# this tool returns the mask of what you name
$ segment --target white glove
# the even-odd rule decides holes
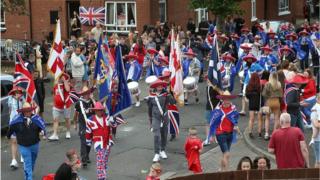
[[[153,128],[151,126],[150,131],[153,132]]]

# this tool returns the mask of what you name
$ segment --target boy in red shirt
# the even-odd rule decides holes
[[[186,157],[186,158],[188,162],[188,169],[194,173],[202,173],[202,169],[200,161],[200,154],[203,148],[201,139],[197,137],[197,132],[196,128],[192,127],[189,130],[189,137],[187,137],[184,148],[185,149]]]

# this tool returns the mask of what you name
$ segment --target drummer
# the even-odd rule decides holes
[[[290,49],[288,45],[286,45],[282,48],[280,48],[280,57],[279,57],[282,62],[286,60],[288,60],[290,62],[294,62],[295,60],[295,53],[291,48]]]
[[[271,54],[273,50],[268,46],[270,45],[266,45],[266,46],[261,48],[261,49],[263,52],[259,61],[260,65],[267,71],[272,72],[276,71],[276,67],[278,64],[278,58],[272,54]]]
[[[157,74],[160,75],[157,77],[163,76],[165,71],[169,71],[169,66],[168,68],[169,64],[168,57],[166,56],[158,56],[158,60],[160,64],[159,63],[159,68],[157,68],[158,72]]]
[[[148,54],[146,63],[147,69],[146,77],[148,77],[152,75],[154,75],[159,76],[158,71],[158,67],[160,64],[158,60],[158,55],[157,57],[158,51],[152,48],[147,50]]]
[[[236,69],[234,63],[235,59],[230,53],[226,53],[221,57],[222,61],[218,62],[221,64],[220,73],[221,71],[222,86],[223,90],[227,90],[231,92],[233,91],[234,81],[234,79],[236,75]]]
[[[246,27],[243,27],[241,30],[241,34],[242,32],[240,39],[240,44],[245,43],[253,43],[254,40],[251,33],[250,34],[250,30]]]
[[[188,96],[194,93],[194,94],[196,98],[195,100],[197,104],[199,101],[198,95],[199,93],[198,87],[197,85],[199,80],[201,65],[200,61],[196,58],[196,55],[190,47],[188,51],[184,54],[188,57],[183,61],[182,65],[183,67],[183,71],[184,75],[183,76],[184,82],[189,83],[195,83],[194,88],[192,89],[188,89],[185,87],[185,105],[188,105]],[[185,82],[187,81],[186,77],[192,77],[188,79],[194,79],[194,82]],[[185,83],[183,84],[185,85]]]
[[[137,60],[137,56],[131,51],[126,57],[125,55],[125,60],[127,60],[126,64],[125,65],[127,79],[127,83],[136,82],[138,83],[139,80],[142,72],[142,68],[140,64],[139,64]],[[140,106],[140,101],[139,94],[140,96],[140,91],[137,85],[136,87],[132,87],[136,89],[137,89],[137,93],[130,93],[136,98],[136,102],[135,106],[138,107]],[[132,89],[129,90],[132,91]],[[131,88],[130,86],[129,88]]]

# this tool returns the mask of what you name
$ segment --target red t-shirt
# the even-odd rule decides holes
[[[198,138],[187,137],[184,148],[185,150],[186,156],[186,160],[187,158],[189,170],[193,171],[195,173],[201,173],[202,171],[200,160],[200,154],[199,150],[202,149],[202,141]]]
[[[302,95],[303,99],[307,99],[311,97],[316,95],[316,84],[314,79],[309,79],[309,81],[305,88],[304,87],[303,97]]]
[[[216,134],[218,135],[224,133],[232,133],[233,131],[234,126],[230,120],[225,116],[222,120],[220,124],[216,130]],[[221,109],[226,115],[232,111],[232,106],[228,106],[230,107],[221,107]]]
[[[58,109],[61,109],[68,108],[72,105],[72,101],[71,101],[69,92],[65,90],[64,85],[62,84],[56,84],[54,87],[54,107]],[[58,85],[60,88],[60,93],[59,90]]]
[[[139,49],[138,45],[135,45],[134,50],[133,48],[134,54],[138,56],[137,60],[140,65],[143,65],[145,54],[146,56],[146,51],[144,47],[143,46],[140,52],[140,47]]]
[[[295,127],[291,127],[287,128],[282,128],[275,131],[272,135],[271,139],[269,143],[269,148],[275,149],[274,150],[275,156],[278,169],[291,168],[304,168],[305,164],[303,156],[300,147],[300,141],[304,141],[304,136],[302,132],[299,128]]]

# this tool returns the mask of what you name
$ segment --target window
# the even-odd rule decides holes
[[[257,20],[256,13],[256,0],[251,0],[251,21],[256,21]]]
[[[160,22],[163,23],[167,20],[166,11],[166,0],[159,0],[159,14]]]
[[[284,15],[290,14],[289,7],[289,0],[278,0],[278,4],[279,12],[278,14],[279,16]]]
[[[117,32],[128,33],[131,28],[135,28],[136,26],[136,3],[131,1],[127,2],[123,2],[123,1],[119,2],[111,1],[113,2],[107,1],[105,7],[106,5],[106,20],[105,24],[108,32]]]
[[[58,16],[58,11],[50,11],[50,24],[56,24],[56,23]]]
[[[199,24],[202,20],[203,19],[207,21],[208,21],[208,13],[207,8],[197,8],[199,9],[195,9],[196,13],[196,25],[200,25]]]
[[[5,13],[3,9],[1,11],[1,15],[0,19],[1,17],[0,22],[0,31],[2,32],[6,30],[5,23]]]

